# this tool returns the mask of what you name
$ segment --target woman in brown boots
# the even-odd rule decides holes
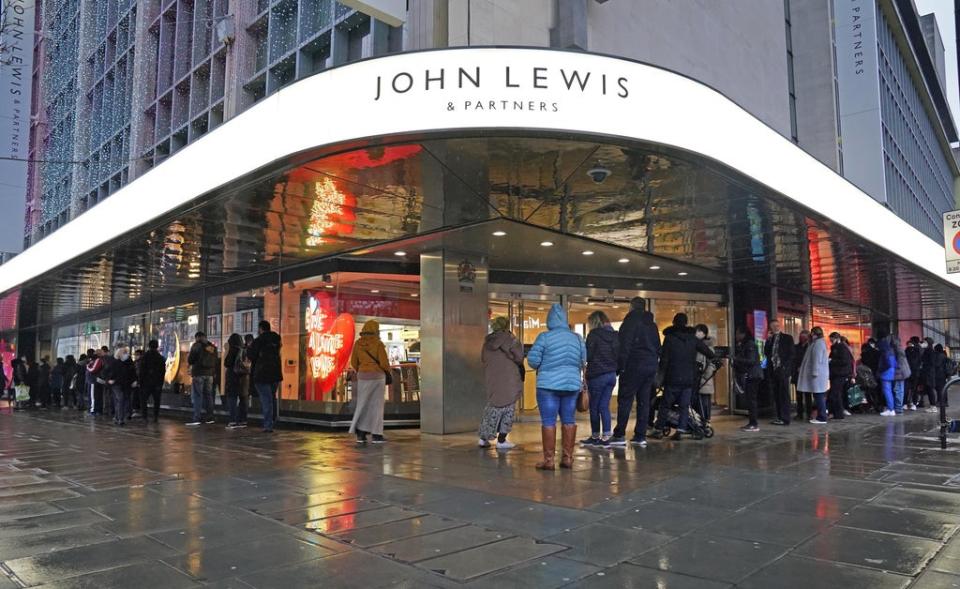
[[[537,400],[542,423],[543,461],[535,466],[542,470],[555,470],[556,420],[559,413],[562,426],[562,449],[561,468],[572,468],[574,447],[576,442],[576,426],[575,415],[577,398],[582,386],[582,372],[587,360],[586,348],[582,338],[570,329],[566,311],[560,304],[554,304],[549,311],[547,322],[548,330],[537,337],[527,357],[527,364],[537,371]]]

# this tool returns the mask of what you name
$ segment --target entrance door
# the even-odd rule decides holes
[[[524,357],[528,353],[537,336],[547,329],[546,321],[550,306],[554,303],[559,301],[559,297],[552,295],[534,295],[513,293],[507,296],[492,293],[489,305],[489,316],[491,320],[498,316],[507,317],[510,322],[512,332],[520,341],[524,348]],[[529,367],[527,367],[528,375],[524,383],[524,391],[519,408],[523,411],[536,409],[536,379]]]

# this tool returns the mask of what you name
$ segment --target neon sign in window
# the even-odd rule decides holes
[[[332,295],[324,292],[307,292],[304,314],[304,331],[306,335],[306,383],[305,392],[307,400],[321,400],[325,394],[332,390],[347,365],[352,351],[355,332],[355,323],[352,315],[345,313],[336,314],[335,301]]]

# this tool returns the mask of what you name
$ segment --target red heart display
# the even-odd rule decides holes
[[[320,400],[333,389],[339,377],[347,366],[354,345],[355,323],[353,316],[347,313],[341,313],[331,322],[333,304],[322,292],[308,297],[308,304],[305,310],[306,348],[306,399],[316,401]]]

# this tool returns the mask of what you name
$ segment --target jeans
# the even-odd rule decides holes
[[[255,383],[254,386],[259,396],[263,421],[263,429],[269,431],[273,431],[275,420],[274,398],[279,383],[275,382],[273,383]]]
[[[692,393],[692,387],[665,386],[664,392],[657,418],[657,429],[662,430],[666,429],[666,421],[669,413],[674,403],[678,403],[678,418],[677,431],[686,431],[688,423],[690,402]]]
[[[771,397],[775,405],[776,417],[788,425],[791,419],[790,387],[790,374],[782,369],[775,370],[771,369],[768,373]]]
[[[594,437],[600,436],[601,431],[604,436],[611,436],[611,419],[610,402],[617,377],[615,372],[601,374],[588,379],[589,401],[591,432]]]
[[[637,414],[634,432],[634,436],[639,439],[645,439],[647,425],[651,417],[651,405],[653,388],[656,376],[655,370],[651,372],[641,372],[629,369],[620,376],[620,387],[618,393],[617,422],[612,434],[616,437],[624,437],[626,432],[634,400],[636,398]]]
[[[244,394],[237,392],[228,392],[226,396],[226,403],[229,409],[230,422],[235,424],[246,423],[247,419],[248,394]]]
[[[904,394],[905,388],[903,380],[894,381],[894,412],[898,414],[903,414]]]
[[[889,380],[881,380],[881,389],[886,407],[886,410],[890,411],[894,410],[893,381]]]
[[[558,413],[562,425],[572,425],[576,423],[575,417],[576,403],[579,391],[559,391],[540,388],[536,388],[536,397],[543,427],[555,427]]]
[[[813,393],[813,394],[817,408],[818,415],[817,416],[817,421],[822,422],[826,422],[827,420],[826,399],[825,401],[826,393]]]
[[[193,422],[200,422],[204,412],[209,419],[213,419],[214,396],[213,395],[213,376],[193,376],[192,381],[191,397],[193,408]]]

